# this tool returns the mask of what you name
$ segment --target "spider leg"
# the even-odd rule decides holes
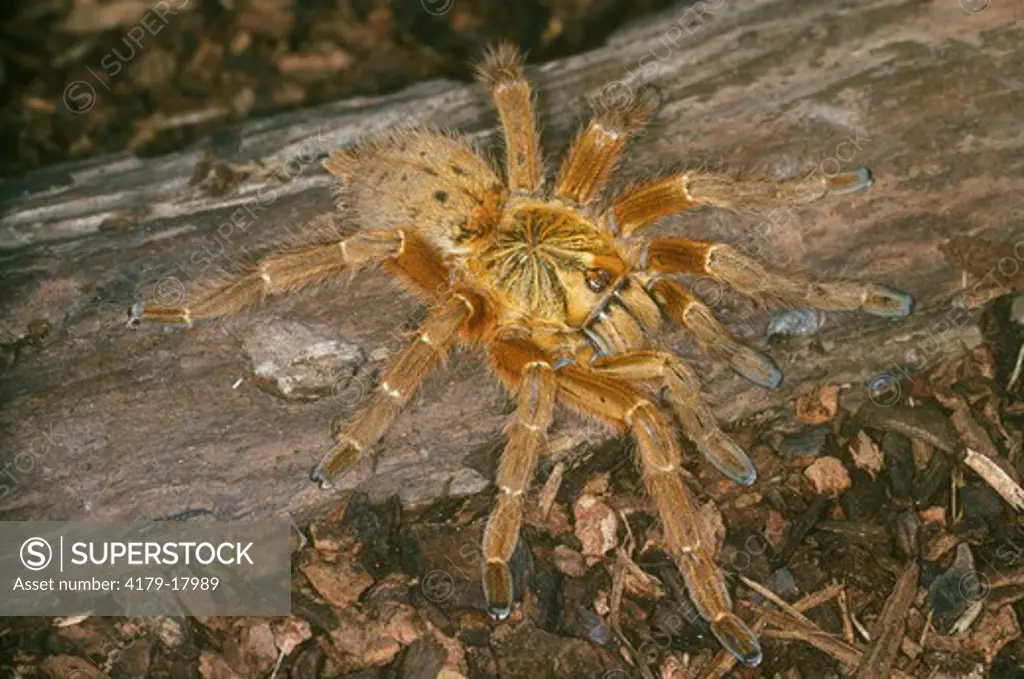
[[[708,545],[704,543],[696,521],[696,513],[681,474],[681,455],[674,436],[665,417],[652,402],[646,399],[625,381],[591,371],[587,372],[573,368],[565,368],[557,373],[559,400],[592,417],[597,417],[620,429],[629,429],[636,441],[641,471],[647,490],[654,503],[665,533],[666,544],[684,579],[692,600],[701,616],[707,620],[714,635],[725,648],[749,665],[759,664],[762,651],[755,635],[735,613],[721,571],[714,562]]]
[[[630,383],[655,382],[666,391],[668,401],[675,412],[687,437],[693,442],[704,457],[730,479],[744,486],[751,486],[756,479],[756,469],[744,450],[721,430],[714,415],[701,397],[701,386],[699,380],[690,367],[680,358],[668,352],[645,350],[598,358],[592,365],[594,370],[604,375]]]
[[[438,271],[438,264],[425,254],[417,237],[400,229],[360,232],[342,240],[271,254],[252,264],[240,273],[229,276],[194,291],[182,306],[166,306],[137,304],[132,307],[130,324],[145,321],[191,324],[196,321],[219,317],[238,312],[261,302],[270,296],[290,293],[334,279],[384,261],[392,261],[406,278],[429,285],[446,281],[446,273]]]
[[[576,138],[559,171],[555,189],[555,195],[579,206],[589,203],[601,193],[607,185],[609,178],[629,139],[642,129],[649,120],[654,110],[654,100],[649,97],[639,97],[624,109],[601,109]]]
[[[883,317],[901,317],[909,314],[913,307],[913,298],[900,291],[880,285],[843,279],[818,281],[793,274],[785,274],[741,253],[729,245],[695,240],[666,238],[653,240],[647,245],[646,264],[648,271],[660,273],[690,273],[707,275],[751,296],[766,298],[786,304],[809,306],[825,310],[860,310]]]
[[[379,440],[430,372],[445,360],[456,336],[478,308],[468,296],[455,292],[433,308],[416,339],[402,350],[386,369],[372,396],[340,429],[335,435],[336,442],[312,472],[312,480],[328,482],[354,464],[360,456]]]
[[[723,174],[684,171],[637,186],[616,197],[607,215],[616,231],[624,236],[665,216],[701,206],[713,206],[737,212],[745,210],[766,214],[788,205],[796,205],[811,202],[829,195],[839,195],[871,187],[875,179],[866,167],[830,176],[811,177],[777,183],[756,181],[736,181]]]
[[[504,132],[505,140],[508,187],[514,193],[538,194],[541,188],[542,176],[542,160],[531,88],[525,77],[523,56],[511,43],[503,43],[487,52],[482,63],[477,66],[478,78],[488,86],[499,114]]]
[[[677,282],[666,279],[658,279],[651,284],[650,293],[659,304],[663,312],[677,324],[690,330],[707,353],[714,358],[728,363],[736,372],[753,383],[768,389],[774,389],[780,384],[783,376],[776,364],[769,356],[741,343],[721,324],[708,307],[691,295]]]
[[[495,480],[498,491],[497,501],[491,512],[483,537],[483,581],[489,615],[498,620],[506,618],[511,611],[513,596],[512,574],[508,564],[518,542],[526,490],[533,476],[538,458],[547,446],[547,433],[553,418],[556,390],[555,374],[547,361],[533,361],[523,368],[519,388],[517,408],[506,430],[507,440]]]

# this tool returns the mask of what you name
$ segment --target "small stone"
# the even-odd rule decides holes
[[[368,630],[359,628],[361,621],[355,624],[346,624],[331,631],[330,636],[334,645],[352,657],[354,667],[368,667],[385,665],[390,662],[400,653],[402,646],[398,641],[390,637],[381,635],[379,629],[372,627]]]
[[[1003,516],[1006,505],[1000,495],[988,485],[982,484],[970,484],[959,489],[964,518],[969,520],[973,519],[980,520],[996,520]]]
[[[371,586],[374,581],[373,577],[353,561],[346,559],[336,563],[328,563],[318,560],[300,568],[320,595],[329,603],[339,608],[343,608],[350,605],[358,599],[362,592]]]
[[[838,398],[839,390],[837,385],[822,385],[822,386],[803,395],[798,398],[795,407],[795,420],[803,424],[823,424],[831,421],[838,409]]]
[[[881,446],[884,463],[888,473],[890,490],[895,498],[911,498],[913,491],[913,484],[916,467],[913,455],[911,440],[899,433],[887,432],[882,439]]]
[[[929,527],[931,530],[923,541],[924,543],[921,556],[925,561],[933,562],[937,562],[960,543],[961,537],[946,530],[937,524],[932,523]]]
[[[733,503],[734,508],[739,510],[749,508],[759,504],[763,500],[763,496],[760,492],[748,490],[739,495]]]
[[[934,453],[934,447],[929,443],[916,438],[912,440],[912,453],[917,471],[922,471],[928,467]]]
[[[901,642],[901,650],[909,659],[914,660],[920,656],[924,649],[908,636],[904,636]]]
[[[867,521],[878,515],[888,499],[887,485],[885,478],[873,478],[867,471],[860,469],[853,469],[849,474],[851,486],[848,490],[842,493],[839,499],[839,505],[846,519],[852,521]]]
[[[922,524],[927,523],[936,523],[942,526],[946,526],[946,522],[945,507],[936,505],[920,510],[919,515]]]
[[[863,469],[869,473],[873,480],[882,468],[884,463],[884,459],[877,446],[867,433],[861,430],[850,443],[849,449],[855,465],[859,468]]]
[[[237,55],[241,54],[249,49],[252,44],[252,34],[244,30],[235,34],[230,41],[230,50],[232,54]]]
[[[823,314],[817,310],[810,308],[780,310],[773,314],[766,332],[767,338],[799,336],[813,334],[819,330],[823,321]]]
[[[920,531],[921,525],[919,515],[911,509],[898,512],[894,524],[894,529],[897,545],[905,558],[916,558],[920,550]]]
[[[553,556],[553,564],[558,571],[570,577],[582,577],[586,572],[586,566],[582,554],[565,545],[559,545],[554,549]]]
[[[436,677],[444,666],[447,656],[445,648],[436,640],[428,636],[415,641],[406,649],[401,659],[397,676],[404,677]]]
[[[765,579],[764,584],[767,588],[785,599],[790,599],[795,597],[799,592],[793,573],[787,568],[781,568],[774,571]]]
[[[963,542],[958,546],[953,564],[932,582],[928,590],[929,602],[934,613],[933,622],[934,627],[940,634],[949,634],[955,621],[960,617],[972,602],[979,601],[984,597],[986,584],[984,578],[975,571],[973,556],[968,545]]]
[[[144,51],[132,68],[128,70],[128,77],[139,87],[145,89],[154,89],[163,85],[174,76],[177,66],[177,59],[171,51],[156,47]]]
[[[1012,605],[1007,604],[996,611],[985,610],[971,632],[969,645],[974,652],[984,657],[985,663],[990,666],[996,657],[1006,644],[1016,640],[1021,637],[1021,629],[1016,615]]]
[[[782,514],[773,509],[769,509],[764,531],[765,538],[776,551],[780,550],[783,546],[788,522]]]
[[[586,639],[599,646],[605,646],[612,640],[612,632],[605,624],[601,616],[583,607],[577,607],[575,621],[573,628],[573,636],[578,636],[579,638]]]
[[[1024,325],[1024,293],[1017,292],[1013,297],[1010,308],[1010,315],[1013,321],[1019,325]]]
[[[239,668],[245,668],[245,674],[252,676],[267,676],[273,668],[278,657],[278,651],[269,622],[257,619],[252,619],[256,624],[245,624],[239,632],[239,640],[238,647],[239,657],[232,663]]]
[[[583,494],[602,495],[608,490],[610,479],[610,475],[607,471],[603,473],[596,474],[587,479],[582,490]]]
[[[831,433],[831,428],[827,425],[818,425],[820,426],[809,427],[795,433],[787,434],[776,434],[773,441],[773,446],[780,456],[787,458],[796,457],[815,457],[821,454],[824,450],[828,437]]]
[[[663,664],[660,675],[661,679],[685,679],[689,676],[690,658],[689,654],[678,654],[674,652],[668,655]]]
[[[659,581],[643,570],[634,562],[630,558],[627,562],[627,568],[625,578],[625,589],[628,593],[649,599],[659,599],[665,596],[665,592]]]
[[[575,526],[574,531],[582,546],[582,552],[584,556],[593,558],[602,556],[618,544],[618,529],[619,521],[617,513],[610,507],[593,495],[583,493],[574,505]]]
[[[804,476],[811,481],[816,494],[829,494],[838,495],[849,489],[852,484],[849,473],[839,459],[831,456],[826,456],[817,459],[804,470]]]
[[[199,673],[202,679],[242,679],[242,677],[234,670],[223,656],[209,651],[203,651],[200,656],[199,661]]]
[[[292,616],[287,618],[275,620],[271,626],[276,647],[282,654],[289,655],[293,650],[311,637],[311,629],[309,623],[301,618]]]
[[[26,329],[25,340],[30,343],[37,343],[43,339],[45,339],[52,329],[50,322],[44,318],[37,318],[32,320],[27,324]]]
[[[965,667],[962,663],[955,663],[955,667],[943,668],[939,668],[934,674],[930,675],[929,679],[986,679],[987,675],[986,666],[980,663],[973,663]],[[954,661],[950,661],[952,665]]]
[[[364,353],[358,346],[332,339],[330,329],[314,327],[291,321],[278,321],[272,324],[262,324],[245,340],[244,347],[252,362],[256,385],[265,391],[289,400],[314,400],[332,395],[345,406],[360,399],[363,394],[350,393],[366,389],[359,385],[353,386],[355,372],[365,361]]]
[[[291,74],[313,74],[342,71],[349,67],[353,60],[352,56],[346,51],[339,49],[332,49],[323,53],[311,52],[284,54],[278,61],[278,68],[282,73]]]
[[[145,618],[145,622],[150,632],[166,647],[170,649],[175,649],[182,645],[184,638],[184,631],[180,623],[176,620],[170,617],[164,616],[157,616],[150,618]]]

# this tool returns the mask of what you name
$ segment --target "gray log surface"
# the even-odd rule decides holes
[[[487,455],[495,450],[507,410],[506,396],[472,355],[455,354],[447,371],[431,379],[382,442],[376,470],[362,464],[328,493],[310,483],[308,473],[328,444],[331,417],[351,411],[330,397],[304,403],[283,400],[255,387],[246,348],[276,323],[309,328],[366,356],[384,346],[393,354],[418,305],[375,271],[359,275],[351,284],[275,301],[259,310],[189,330],[148,326],[132,332],[123,328],[127,306],[147,290],[209,275],[191,262],[203,247],[218,250],[218,229],[229,237],[223,263],[333,209],[333,183],[312,156],[402,123],[453,127],[496,149],[495,117],[478,86],[434,80],[388,97],[349,100],[231,127],[188,150],[157,158],[114,155],[45,169],[0,185],[4,211],[0,224],[0,340],[20,338],[34,319],[47,319],[53,328],[39,349],[22,351],[0,383],[0,515],[20,519],[142,519],[196,510],[225,517],[287,512],[303,517],[321,511],[343,490],[358,485],[378,498],[398,491],[407,503],[478,491],[488,484]],[[918,369],[977,340],[976,313],[950,309],[962,283],[936,247],[955,233],[1009,239],[1023,205],[1024,18],[1019,4],[1005,0],[713,1],[702,21],[683,8],[625,27],[604,47],[573,58],[532,67],[551,167],[586,116],[586,96],[622,97],[643,81],[657,85],[665,102],[652,129],[633,145],[623,168],[628,179],[700,161],[774,179],[866,165],[879,179],[873,190],[798,208],[795,218],[757,241],[755,219],[701,210],[671,219],[658,230],[748,244],[763,242],[767,261],[819,275],[859,277],[905,289],[918,299],[917,312],[903,323],[852,314],[829,314],[821,336],[826,351],[772,350],[787,376],[782,388],[769,394],[705,361],[682,331],[669,333],[664,342],[696,360],[717,413],[727,422],[786,402],[803,388],[826,381],[860,385],[898,364]],[[285,168],[269,178],[251,177],[215,196],[188,182],[206,147],[227,163],[259,162]],[[713,300],[721,318],[742,336],[761,345],[769,314],[741,297]],[[262,201],[269,203],[240,229],[228,221]],[[559,428],[578,426],[562,415]]]

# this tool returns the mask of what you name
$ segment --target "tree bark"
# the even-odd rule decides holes
[[[341,491],[358,486],[377,498],[398,492],[407,503],[486,488],[507,410],[506,398],[474,356],[456,353],[446,371],[431,379],[378,447],[376,471],[362,463],[328,492],[309,481],[309,471],[329,445],[331,417],[349,412],[387,351],[392,357],[423,310],[377,271],[358,276],[348,284],[271,302],[259,310],[187,330],[149,326],[126,330],[126,308],[145,295],[174,293],[189,280],[208,278],[204,255],[217,265],[262,249],[334,208],[333,181],[319,166],[325,152],[397,125],[412,123],[455,128],[495,151],[499,133],[484,93],[474,84],[433,81],[387,97],[349,100],[231,127],[188,150],[161,157],[108,156],[46,169],[0,185],[5,207],[0,224],[0,292],[7,363],[0,386],[0,514],[11,519],[139,519],[193,512],[236,517],[287,512],[304,517],[326,508]],[[918,300],[914,315],[900,322],[851,314],[828,314],[819,352],[787,345],[770,349],[787,376],[781,389],[768,393],[707,362],[684,332],[669,332],[661,341],[694,359],[719,416],[726,422],[784,404],[803,388],[826,381],[851,384],[854,394],[881,375],[920,371],[980,340],[975,313],[951,306],[963,283],[936,247],[956,234],[1008,239],[1024,206],[1020,112],[1024,107],[1024,24],[1015,3],[983,0],[878,0],[859,3],[715,0],[701,14],[683,8],[627,26],[600,50],[534,68],[545,147],[552,168],[585,117],[588,96],[612,105],[644,82],[657,86],[664,102],[652,128],[631,147],[618,182],[700,163],[773,179],[869,166],[879,179],[874,189],[798,208],[792,218],[768,230],[756,219],[708,210],[672,217],[659,230],[759,247],[767,262],[820,277],[854,277],[902,288]],[[259,345],[292,337],[337,342],[352,360],[332,396],[302,403],[266,393],[255,373]],[[708,289],[716,313],[742,337],[761,347],[769,312],[740,297]],[[208,150],[222,166],[198,184]],[[562,413],[556,429],[580,426]],[[608,435],[586,426],[595,444]],[[266,166],[246,176],[250,162]]]

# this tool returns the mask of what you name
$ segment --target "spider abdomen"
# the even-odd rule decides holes
[[[399,228],[416,230],[443,256],[492,230],[497,222],[507,191],[491,165],[462,140],[436,132],[413,129],[406,129],[360,145],[350,152],[335,152],[324,165],[340,178],[342,207],[364,228]]]

